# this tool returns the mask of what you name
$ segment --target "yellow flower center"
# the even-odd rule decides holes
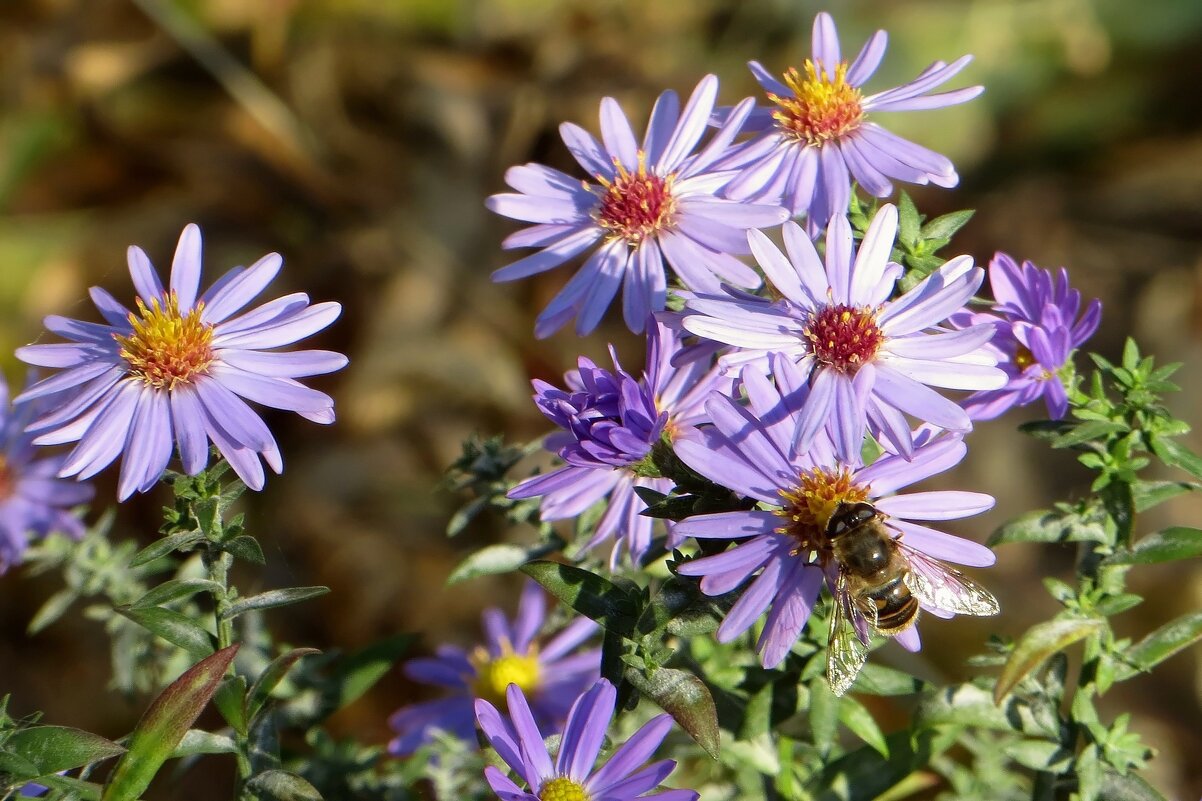
[[[137,301],[138,313],[128,315],[134,332],[128,336],[114,335],[121,348],[120,355],[128,365],[130,373],[156,388],[170,390],[180,383],[188,383],[195,375],[204,373],[214,359],[211,343],[213,327],[201,320],[203,303],[185,313],[181,313],[176,295],[172,291],[163,302],[154,298],[148,308],[140,297]]]
[[[861,91],[846,82],[847,62],[838,64],[833,81],[808,58],[804,65],[804,76],[794,67],[784,74],[784,81],[793,94],[790,98],[770,92],[767,97],[779,107],[772,115],[780,127],[800,140],[820,148],[826,141],[840,137],[856,129],[864,118]]]
[[[824,562],[829,555],[829,543],[826,536],[826,529],[831,516],[840,504],[862,502],[868,499],[868,489],[855,483],[850,469],[841,467],[831,471],[819,467],[799,474],[797,486],[789,490],[781,490],[782,507],[774,512],[784,520],[777,533],[794,538],[799,542],[793,553],[803,556],[815,555]]]
[[[1022,345],[1018,345],[1014,358],[1014,363],[1020,371],[1025,371],[1026,368],[1037,362],[1032,352],[1026,347]]]
[[[590,801],[590,797],[582,785],[566,777],[554,777],[543,783],[538,792],[538,798],[542,801]]]
[[[631,173],[615,158],[617,174],[612,180],[597,175],[598,180],[604,189],[596,215],[597,222],[614,236],[625,239],[631,247],[637,246],[646,238],[671,225],[676,211],[676,201],[672,193],[675,174],[663,177],[648,172],[644,153],[639,150],[637,172]]]
[[[471,661],[476,670],[476,678],[472,685],[475,696],[499,706],[504,704],[506,690],[510,684],[515,684],[527,695],[538,688],[540,681],[540,668],[536,649],[525,655],[516,654],[508,643],[502,643],[502,655],[492,659],[484,648],[477,648],[471,657]]]

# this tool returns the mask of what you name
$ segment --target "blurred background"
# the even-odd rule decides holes
[[[812,15],[824,8],[835,13],[845,53],[854,52],[876,27],[890,31],[890,50],[869,91],[903,83],[932,61],[973,53],[976,59],[955,85],[985,84],[983,97],[951,110],[881,116],[892,129],[952,157],[963,179],[959,191],[915,191],[919,209],[930,216],[965,207],[979,210],[951,247],[984,262],[999,248],[1047,267],[1067,265],[1075,285],[1106,304],[1095,347],[1114,356],[1128,331],[1162,362],[1184,361],[1177,413],[1197,423],[1202,382],[1202,94],[1202,4],[1192,0],[942,0],[814,2],[807,0],[257,0],[5,0],[0,9],[0,361],[10,382],[24,375],[11,350],[40,337],[47,312],[96,319],[85,289],[97,283],[128,300],[125,247],[139,243],[165,269],[182,225],[197,221],[205,233],[206,280],[275,249],[287,266],[271,290],[342,302],[345,313],[314,345],[349,353],[350,368],[312,383],[337,398],[339,423],[326,429],[286,415],[266,415],[285,452],[286,473],[245,503],[249,525],[265,544],[270,567],[255,583],[329,584],[332,595],[274,618],[290,642],[349,649],[400,631],[423,631],[423,651],[444,639],[472,642],[483,605],[514,606],[515,580],[479,580],[447,590],[443,579],[469,549],[530,534],[479,523],[454,542],[443,535],[447,517],[462,500],[438,489],[440,474],[472,432],[529,440],[544,430],[528,396],[531,376],[556,381],[582,351],[599,358],[609,340],[636,370],[643,350],[617,320],[585,342],[566,332],[536,343],[532,319],[571,272],[566,268],[520,284],[492,285],[488,274],[510,260],[498,244],[517,224],[490,215],[482,205],[510,164],[534,160],[575,172],[555,130],[566,119],[596,131],[597,102],[610,94],[638,121],[665,87],[687,94],[707,71],[719,75],[726,104],[755,92],[746,60],[780,71],[808,56]],[[18,568],[0,579],[0,691],[14,693],[13,709],[117,737],[130,729],[145,701],[108,696],[107,640],[75,615],[33,639],[23,633],[31,613],[61,585],[53,575],[25,579]],[[1012,432],[1038,410],[979,426],[962,469],[942,483],[997,495],[998,509],[957,529],[980,540],[1007,517],[1086,492],[1087,480],[1073,460]],[[1195,649],[1105,697],[1111,713],[1134,711],[1136,729],[1161,751],[1148,779],[1176,799],[1202,794],[1202,655]],[[963,660],[991,630],[1014,635],[1055,610],[1039,579],[1071,572],[1071,549],[1010,545],[985,579],[1003,601],[1004,616],[980,625],[962,621],[927,626],[919,672],[964,676]],[[1202,568],[1181,564],[1134,574],[1148,602],[1118,620],[1136,635],[1202,603]],[[337,721],[342,731],[382,743],[392,709],[425,693],[397,672]],[[120,508],[116,532],[149,542],[170,492],[161,488]],[[1142,522],[1144,530],[1202,519],[1202,498],[1182,498]],[[111,470],[100,481],[98,506],[116,498]]]

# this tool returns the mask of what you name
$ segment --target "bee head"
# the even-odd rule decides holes
[[[878,516],[878,512],[874,506],[866,502],[858,502],[852,503],[842,502],[836,508],[828,520],[826,532],[828,538],[833,539],[843,534],[867,523]]]

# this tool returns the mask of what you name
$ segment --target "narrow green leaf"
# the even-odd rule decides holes
[[[1102,630],[1105,621],[1094,618],[1067,617],[1038,624],[1029,629],[1016,646],[1003,668],[994,690],[994,701],[999,704],[1020,680],[1039,667],[1045,660],[1076,642]]]
[[[872,715],[863,705],[850,696],[845,696],[838,701],[838,719],[845,726],[884,757],[888,758],[889,754],[888,745],[885,737]]]
[[[1100,792],[1097,797],[1106,801],[1166,801],[1166,797],[1148,783],[1134,771],[1130,771],[1125,775],[1119,774],[1107,766],[1103,771],[1100,782]]]
[[[223,614],[222,619],[232,619],[240,615],[253,610],[261,610],[291,605],[330,593],[329,587],[320,586],[306,587],[285,588],[269,591],[235,601]]]
[[[100,801],[103,787],[96,783],[54,773],[48,775],[37,777],[36,782],[64,794],[62,798],[82,801]]]
[[[4,749],[30,763],[36,770],[36,775],[51,774],[80,767],[119,755],[126,751],[123,747],[98,735],[77,729],[58,726],[34,726],[14,731],[4,743]]]
[[[408,649],[414,640],[414,636],[410,634],[401,634],[374,643],[350,655],[338,663],[335,678],[338,689],[335,709],[343,708],[359,698],[387,673]]]
[[[897,207],[898,211],[898,240],[909,249],[916,245],[920,236],[920,217],[913,201],[906,192],[902,191],[899,195]]]
[[[1051,771],[1057,773],[1061,772],[1069,766],[1073,757],[1073,752],[1064,748],[1058,742],[1043,740],[1029,739],[1007,744],[1005,748],[1007,755],[1023,766],[1039,771]]]
[[[245,709],[247,694],[247,681],[245,677],[240,675],[226,677],[214,695],[213,702],[227,723],[237,732],[244,735],[248,732],[249,726]]]
[[[808,781],[805,796],[820,801],[873,801],[902,781],[915,770],[926,766],[937,752],[944,750],[948,746],[936,738],[932,732],[921,732],[912,737],[909,731],[901,731],[890,735],[885,739],[889,756],[885,757],[870,745],[856,749],[824,765],[820,773]]]
[[[222,590],[221,585],[216,582],[204,579],[194,578],[169,580],[153,588],[132,604],[131,608],[138,609],[151,608],[189,597],[200,592],[218,592]]]
[[[448,537],[454,537],[460,534],[472,520],[488,507],[491,500],[490,496],[484,495],[473,499],[452,514],[447,525],[446,532]]]
[[[839,700],[830,689],[826,680],[822,676],[809,681],[810,698],[809,721],[812,739],[814,744],[822,754],[828,754],[838,730],[838,706]]]
[[[273,801],[322,801],[322,796],[312,785],[300,776],[280,770],[267,770],[253,777],[247,783],[247,788],[257,794],[261,798]]]
[[[710,597],[701,592],[697,581],[674,576],[662,583],[643,611],[636,625],[637,632],[643,636],[663,631],[679,636],[695,636],[709,634],[716,630],[722,619],[725,596]]]
[[[1117,679],[1124,680],[1131,677],[1142,671],[1146,671],[1202,639],[1202,612],[1192,612],[1169,622],[1155,630],[1127,650],[1124,656],[1127,665],[1120,665],[1117,672]]]
[[[708,688],[700,678],[686,671],[670,668],[657,668],[648,675],[639,670],[631,668],[626,671],[625,677],[639,692],[653,701],[672,717],[697,743],[713,759],[718,759],[720,752],[720,733],[715,704]]]
[[[457,565],[447,580],[448,585],[480,576],[508,573],[516,570],[529,561],[544,557],[561,549],[564,543],[557,538],[528,547],[512,544],[497,544],[486,547],[470,555]]]
[[[921,691],[927,686],[925,682],[900,670],[869,662],[861,670],[851,688],[851,692],[882,696],[894,696],[914,694]]]
[[[1135,543],[1130,550],[1118,552],[1104,560],[1108,564],[1152,564],[1189,559],[1202,555],[1202,530],[1186,527],[1172,527],[1146,536]]]
[[[1019,731],[1029,735],[1050,738],[1056,737],[1059,730],[1059,722],[1054,711],[1044,707],[1037,707],[1019,698],[1007,698],[1002,705],[996,704],[988,690],[971,683],[939,689],[922,699],[913,718],[917,727],[928,728],[947,726],[957,727],[970,726],[1005,732]]]
[[[1202,458],[1174,440],[1166,437],[1157,437],[1151,439],[1150,445],[1153,452],[1165,463],[1186,471],[1196,478],[1202,479]]]
[[[309,648],[298,648],[287,652],[275,658],[259,676],[251,687],[245,703],[245,719],[253,720],[266,703],[271,693],[279,684],[299,659],[305,656],[320,653],[319,649]]]
[[[153,701],[130,736],[127,751],[115,767],[103,792],[102,801],[134,801],[141,796],[163,763],[174,751],[217,689],[222,677],[234,658],[239,646],[234,644],[202,660],[182,674]]]
[[[994,532],[987,543],[991,546],[1016,542],[1035,542],[1046,543],[1090,541],[1095,542],[1106,542],[1107,535],[1101,521],[1089,520],[1078,515],[1050,510],[1037,510],[1026,514],[1004,525]]]
[[[179,612],[161,607],[142,609],[127,607],[117,607],[115,611],[147,629],[157,636],[185,650],[194,657],[201,657],[213,653],[213,636],[198,624]]]
[[[921,237],[926,240],[944,240],[952,238],[974,215],[974,210],[966,209],[942,215],[931,220],[921,227]]]
[[[1052,447],[1057,448],[1066,448],[1092,441],[1105,441],[1111,434],[1129,431],[1128,425],[1119,422],[1099,420],[1092,420],[1075,425],[1066,432],[1057,436],[1052,439]]]
[[[129,566],[132,568],[142,566],[165,556],[177,550],[187,550],[204,539],[204,535],[199,530],[179,533],[160,539],[139,551],[132,559]]]
[[[222,543],[221,548],[236,558],[257,565],[266,565],[266,560],[261,546],[255,538],[248,535],[241,535]]]
[[[580,568],[549,561],[535,561],[522,566],[521,570],[540,584],[562,603],[606,628],[624,634],[631,632],[634,626],[635,606],[633,598],[625,591],[605,578]]]
[[[199,755],[211,754],[238,753],[238,747],[234,740],[227,735],[195,729],[189,729],[169,758],[180,758]]]
[[[1133,498],[1137,512],[1143,512],[1173,498],[1185,493],[1202,489],[1202,485],[1193,482],[1183,481],[1137,481],[1133,486]]]
[[[73,588],[64,588],[51,596],[35,613],[27,627],[27,633],[31,635],[41,631],[59,619],[79,596]]]

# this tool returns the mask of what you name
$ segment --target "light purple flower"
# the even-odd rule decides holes
[[[510,779],[498,767],[490,766],[484,770],[488,783],[502,801],[634,801],[638,799],[655,799],[659,801],[697,801],[699,793],[681,788],[653,792],[675,768],[675,760],[662,760],[646,765],[673,726],[670,715],[657,716],[643,726],[611,755],[603,766],[594,768],[615,710],[616,691],[609,681],[601,679],[574,702],[563,732],[556,758],[553,762],[544,741],[543,730],[535,721],[520,688],[515,685],[509,687],[507,695],[510,720],[505,719],[488,701],[476,701],[476,717],[491,745],[529,789],[524,789]]]
[[[798,430],[799,447],[804,450],[819,430],[830,422],[841,456],[848,461],[858,455],[866,428],[907,457],[914,447],[907,414],[949,431],[967,432],[972,426],[965,410],[930,387],[971,390],[994,389],[1005,384],[1005,374],[994,366],[994,358],[983,346],[993,334],[988,325],[953,331],[940,327],[950,314],[963,308],[985,276],[968,255],[953,258],[905,294],[890,300],[902,268],[889,260],[898,220],[896,208],[885,204],[874,217],[857,253],[853,247],[852,231],[845,217],[836,217],[827,229],[825,265],[807,236],[794,222],[783,226],[787,257],[760,231],[748,232],[752,251],[781,300],[774,301],[735,291],[723,296],[694,296],[687,300],[683,328],[695,334],[736,347],[720,360],[728,366],[753,362],[766,369],[768,354],[780,353],[813,384]]]
[[[676,455],[702,476],[771,508],[693,516],[677,523],[678,534],[697,538],[742,541],[723,553],[679,564],[677,571],[686,576],[701,576],[700,590],[713,597],[733,591],[758,573],[718,627],[717,640],[727,642],[746,631],[767,611],[767,620],[756,647],[765,668],[781,664],[808,619],[824,580],[832,587],[839,574],[826,533],[830,516],[841,503],[869,502],[887,517],[887,523],[908,546],[932,558],[978,567],[994,563],[994,553],[982,546],[913,521],[952,520],[991,509],[995,499],[977,492],[940,491],[894,494],[900,489],[956,466],[967,452],[961,437],[924,430],[917,437],[910,461],[888,453],[869,466],[839,458],[824,430],[807,449],[797,447],[809,390],[803,373],[786,359],[774,357],[775,387],[760,371],[745,368],[741,377],[748,401],[746,409],[730,397],[715,394],[706,405],[714,425],[676,443]],[[915,651],[921,642],[913,626],[895,637],[904,646]],[[951,613],[924,605],[927,610],[944,618]]]
[[[928,93],[950,80],[970,62],[971,56],[963,56],[949,65],[938,60],[909,83],[864,97],[861,88],[877,70],[885,51],[887,34],[877,30],[850,65],[842,58],[834,21],[825,11],[814,19],[811,56],[800,70],[791,67],[781,82],[755,60],[748,64],[773,105],[754,110],[744,128],[762,133],[730,155],[720,166],[739,166],[743,172],[723,190],[728,197],[782,203],[795,215],[806,214],[809,233],[816,237],[830,219],[847,212],[852,180],[876,197],[886,197],[893,191],[892,180],[951,187],[959,181],[950,159],[900,137],[868,118],[874,113],[934,109],[965,102],[979,95],[984,87],[974,86],[937,94]]]
[[[1062,268],[1054,275],[1029,261],[1018,264],[1011,256],[998,252],[990,263],[989,278],[995,303],[991,313],[960,312],[950,319],[954,325],[964,328],[985,324],[993,326],[995,333],[986,348],[996,356],[999,367],[1005,371],[1008,381],[1003,388],[976,392],[962,404],[973,420],[994,419],[1014,406],[1025,406],[1043,397],[1050,419],[1062,419],[1067,411],[1068,401],[1061,371],[1070,362],[1073,352],[1092,336],[1099,326],[1101,315],[1101,302],[1093,299],[1081,314],[1081,293],[1069,286],[1067,269]]]
[[[169,285],[164,287],[146,254],[136,246],[128,249],[129,268],[137,295],[134,313],[105,290],[94,286],[89,292],[106,323],[90,323],[53,315],[44,318],[46,327],[70,342],[32,345],[18,349],[17,357],[30,364],[62,370],[26,390],[18,400],[45,399],[54,406],[31,425],[38,446],[77,442],[58,475],[90,478],[124,453],[118,491],[120,500],[153,487],[164,471],[177,445],[185,473],[193,476],[206,467],[210,440],[250,489],[261,489],[265,479],[260,457],[278,474],[283,462],[271,430],[245,401],[296,412],[310,421],[329,425],[335,419],[332,398],[294,379],[336,371],[347,364],[346,356],[325,350],[274,351],[323,330],[340,315],[341,305],[333,302],[312,304],[304,293],[289,294],[242,313],[278,273],[283,262],[278,254],[268,254],[249,267],[231,269],[200,296],[202,241],[198,226],[185,226],[175,252]]]
[[[431,740],[435,730],[446,731],[465,741],[475,741],[473,699],[485,698],[497,703],[503,702],[506,688],[514,683],[529,694],[532,711],[543,726],[561,725],[577,695],[599,677],[600,649],[576,650],[599,630],[597,624],[586,618],[578,618],[546,641],[538,638],[546,622],[546,598],[538,584],[527,581],[512,624],[498,608],[487,608],[482,615],[485,643],[470,652],[447,644],[436,649],[437,657],[408,660],[403,671],[413,680],[446,688],[452,693],[448,697],[405,707],[392,714],[388,723],[399,735],[388,744],[389,753],[404,757]]]
[[[604,97],[600,110],[601,142],[577,125],[565,123],[559,129],[566,146],[589,177],[585,182],[549,167],[533,163],[509,169],[505,182],[517,192],[493,195],[486,204],[494,213],[535,224],[508,237],[502,247],[541,249],[493,273],[493,281],[516,280],[552,269],[600,244],[537,319],[535,335],[546,338],[575,315],[577,333],[583,335],[593,331],[623,283],[623,315],[628,328],[641,334],[650,313],[664,308],[666,293],[665,260],[689,289],[716,292],[721,281],[747,287],[759,286],[759,276],[731,254],[746,253],[746,229],[780,224],[789,216],[780,206],[749,204],[716,197],[717,190],[735,174],[712,170],[713,163],[726,152],[754,103],[749,98],[732,111],[724,125],[699,153],[693,154],[706,130],[718,90],[718,80],[710,74],[699,83],[682,112],[675,92],[663,92],[655,105],[641,146],[616,100]]]
[[[541,412],[561,429],[547,437],[544,445],[567,463],[563,467],[520,483],[509,492],[511,499],[542,497],[540,515],[545,522],[576,517],[603,498],[608,503],[591,539],[584,546],[586,550],[614,538],[609,564],[616,567],[624,547],[635,564],[649,554],[655,520],[640,514],[647,507],[634,490],[640,486],[666,494],[673,486],[669,479],[639,475],[638,467],[665,435],[697,425],[703,418],[703,402],[709,391],[729,384],[705,357],[713,350],[685,355],[679,368],[672,365],[673,356],[681,356],[682,346],[678,332],[658,322],[650,324],[647,357],[648,370],[640,381],[622,369],[612,348],[613,371],[598,366],[581,356],[578,370],[565,374],[566,391],[536,379],[534,399]]]
[[[9,405],[7,382],[0,376],[0,473],[0,573],[21,562],[31,538],[40,538],[56,531],[78,539],[85,533],[83,523],[70,509],[91,500],[95,490],[89,485],[57,478],[66,455],[35,458],[43,455],[32,443],[33,438],[23,430],[35,411],[33,404]]]

